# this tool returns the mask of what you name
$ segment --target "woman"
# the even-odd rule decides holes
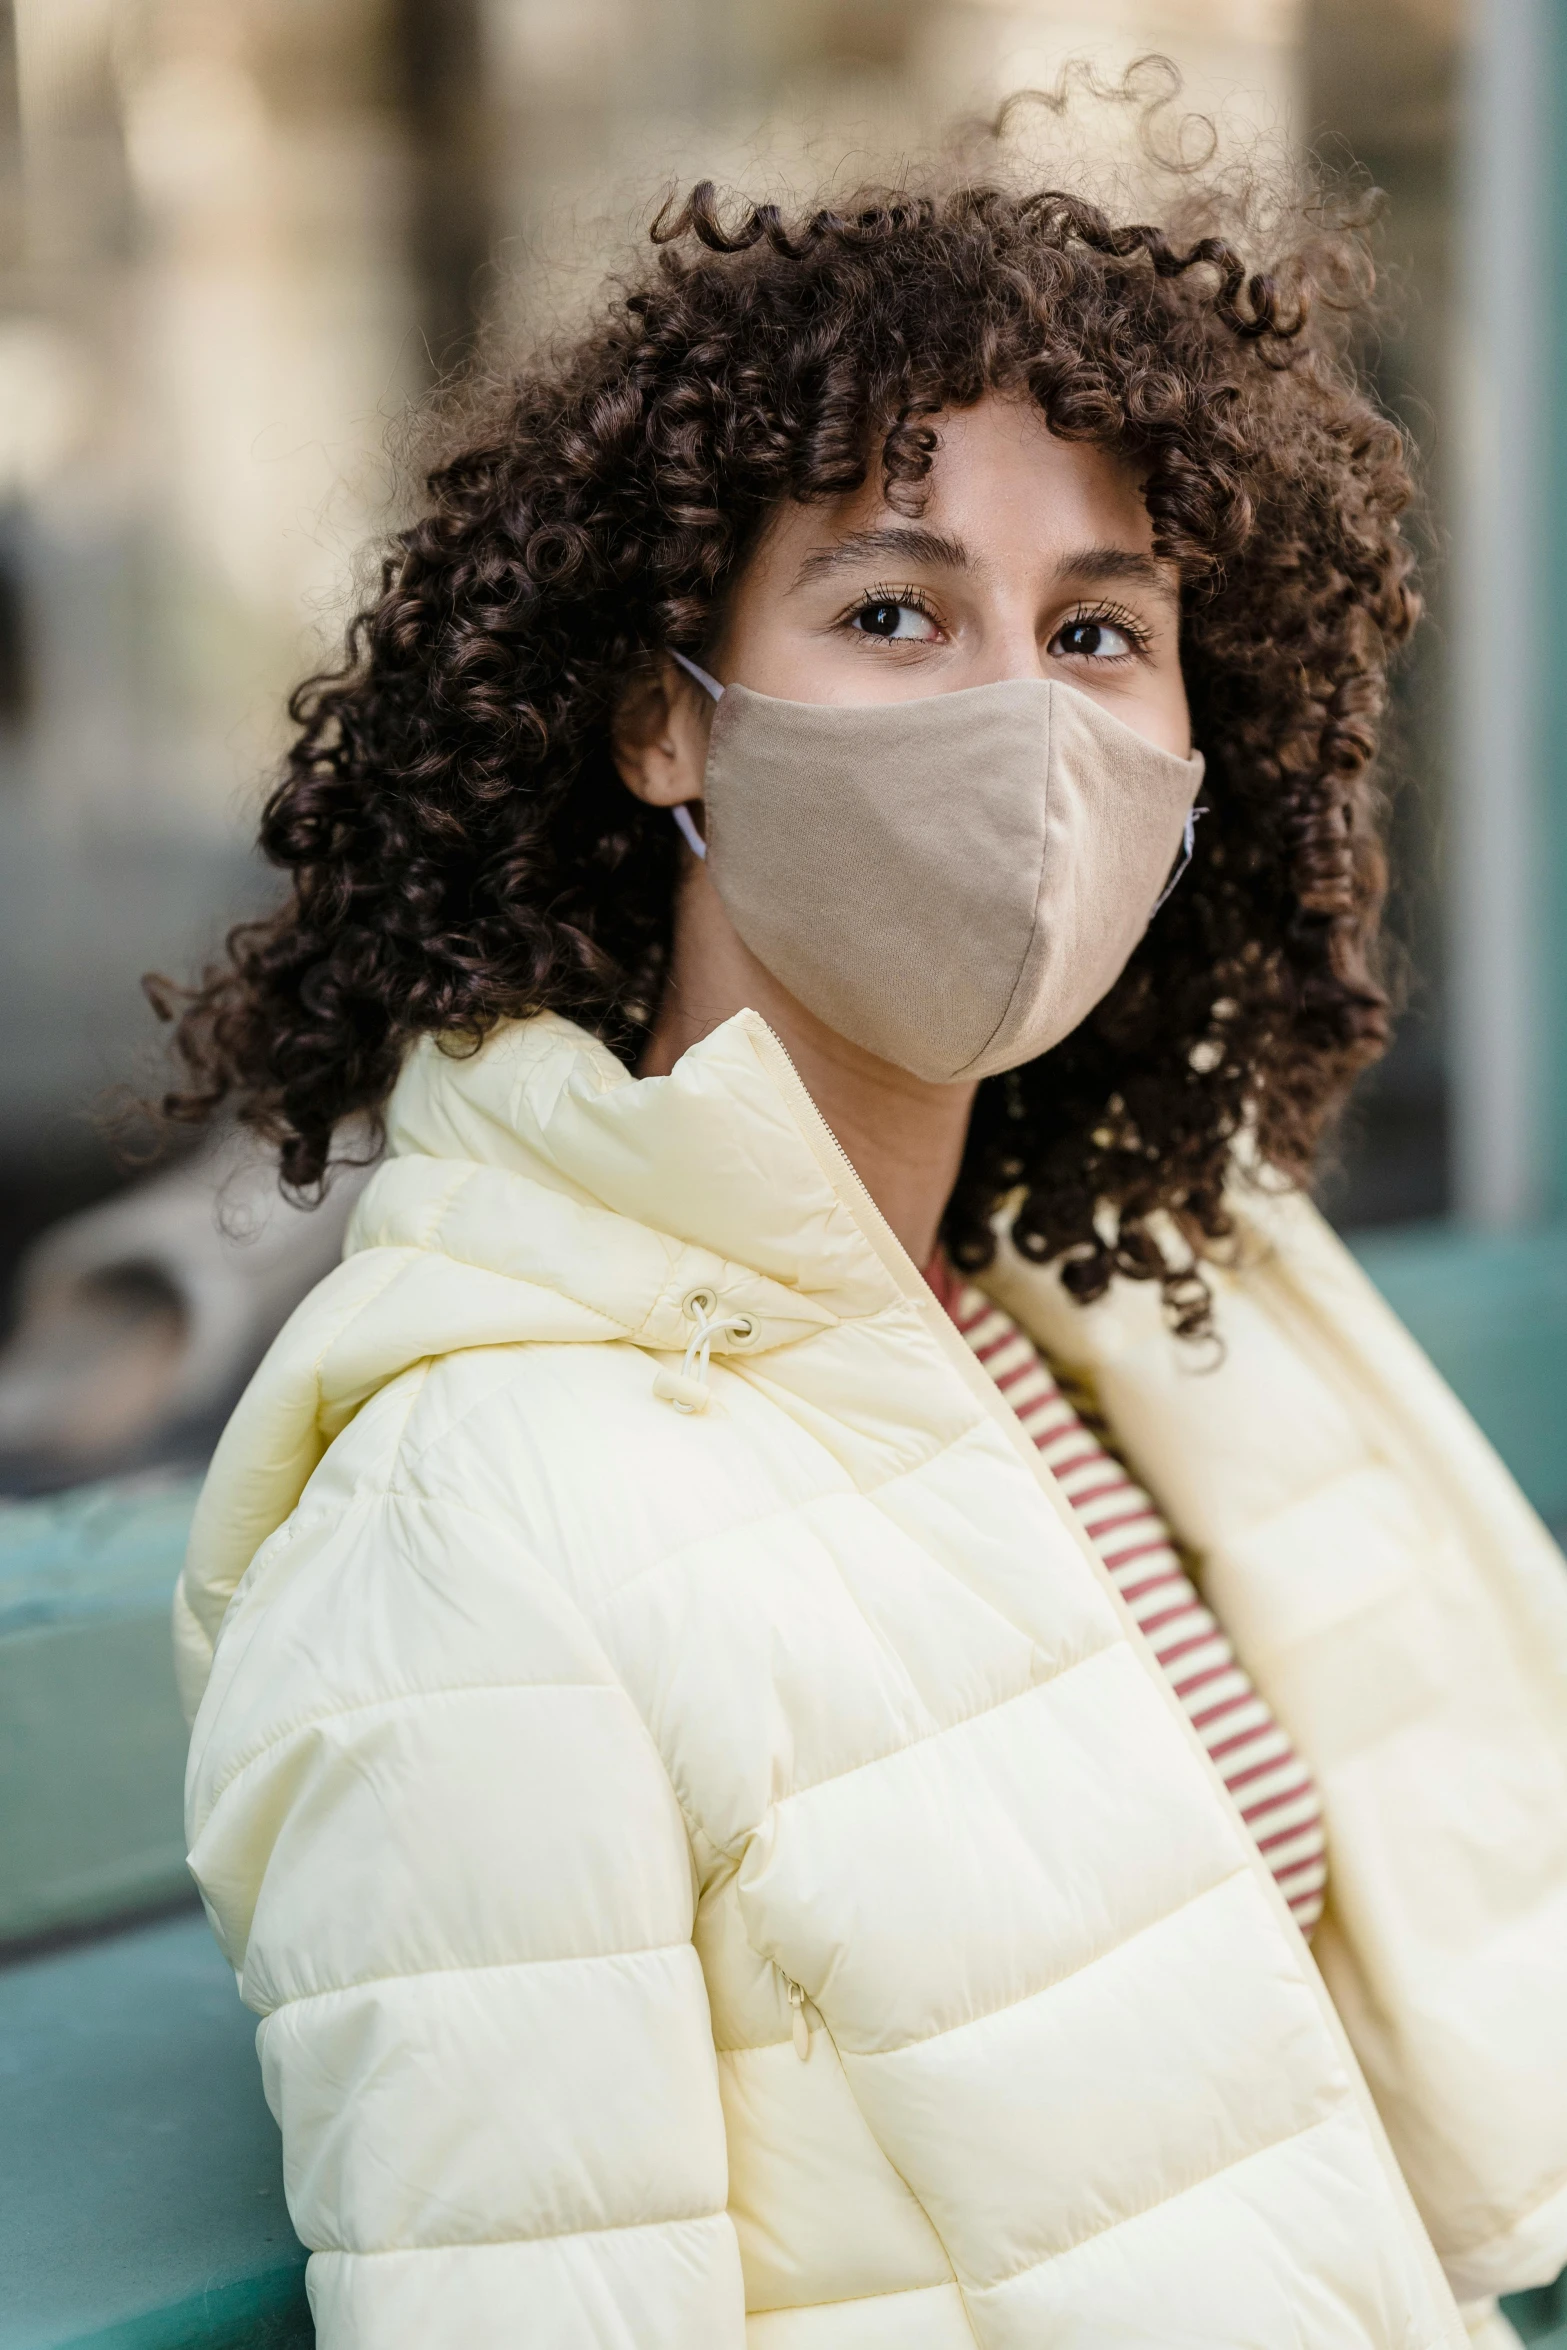
[[[1567,1605],[1556,1555],[1494,1458],[1294,1187],[1387,1020],[1372,949],[1383,876],[1370,774],[1387,659],[1412,624],[1400,446],[1341,358],[1349,240],[1262,254],[1216,232],[1183,240],[994,178],[880,194],[793,224],[765,206],[726,229],[706,187],[657,231],[660,259],[436,473],[337,674],[301,690],[298,740],[262,835],[294,890],[185,1010],[186,1115],[231,1096],[310,1186],[347,1116],[379,1117],[389,1153],[356,1213],[347,1257],[273,1348],[214,1459],[176,1612],[189,1700],[191,1863],[251,2006],[325,2345],[590,2345],[1434,2345],[1507,2330],[1486,2304],[1567,2260],[1567,2002],[1562,1996]]]

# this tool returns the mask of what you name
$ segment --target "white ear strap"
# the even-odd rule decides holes
[[[671,814],[687,844],[698,858],[705,860],[707,852],[705,843],[686,805],[672,807]],[[717,701],[722,698],[724,688],[710,673],[676,649],[670,648],[672,658],[698,682]]]
[[[684,839],[698,859],[705,860],[707,853],[706,845],[691,816],[687,805],[681,804],[673,807],[670,812]]]
[[[722,698],[724,687],[706,670],[678,650],[670,648],[672,658],[708,692],[715,701]]]
[[[1188,811],[1184,826],[1181,858],[1152,909],[1155,915],[1169,898],[1192,862],[1195,844],[1195,829],[1197,820],[1209,812],[1207,805],[1197,805]]]

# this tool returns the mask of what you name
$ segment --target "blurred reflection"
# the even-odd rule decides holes
[[[165,1465],[204,1458],[250,1373],[296,1303],[335,1263],[364,1170],[342,1167],[320,1206],[304,1209],[281,1198],[272,1166],[232,1135],[220,1135],[185,1162],[50,1230],[24,1256],[19,1272],[16,1328],[0,1355],[0,1492],[46,1491],[157,1463]]]

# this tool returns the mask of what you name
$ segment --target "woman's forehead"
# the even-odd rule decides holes
[[[1174,596],[1179,588],[1177,566],[1154,555],[1153,530],[1137,468],[1120,453],[1097,444],[1060,438],[1031,404],[993,396],[973,407],[947,412],[932,421],[937,443],[915,516],[891,503],[878,466],[858,489],[832,500],[786,501],[773,518],[756,553],[767,571],[791,592],[881,565],[893,576],[1016,574],[1020,567],[1071,584],[1101,586],[1110,581]]]

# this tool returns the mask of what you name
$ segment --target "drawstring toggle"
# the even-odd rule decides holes
[[[706,1411],[712,1393],[706,1381],[713,1339],[726,1335],[742,1340],[752,1335],[755,1327],[751,1317],[743,1315],[718,1316],[716,1299],[711,1292],[695,1292],[686,1302],[686,1311],[694,1317],[695,1329],[686,1349],[679,1373],[660,1368],[653,1383],[654,1397],[669,1402],[682,1413],[693,1414]]]

